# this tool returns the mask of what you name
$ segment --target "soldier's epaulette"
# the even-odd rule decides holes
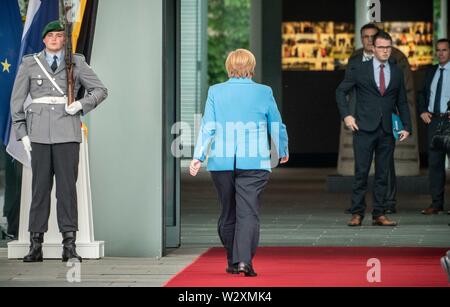
[[[36,55],[37,56],[39,56],[40,53],[36,54],[28,54],[24,56],[23,55],[22,62],[30,63],[35,60],[32,58]]]
[[[36,54],[26,54],[28,55],[24,55],[23,58],[24,59],[32,57],[35,55],[38,55]]]

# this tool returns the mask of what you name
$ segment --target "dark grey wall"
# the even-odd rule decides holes
[[[282,41],[281,34],[282,12],[282,5],[281,1],[267,0],[261,0],[261,12],[262,16],[261,25],[262,36],[260,53],[261,59],[261,82],[272,87],[274,95],[281,109],[283,102],[283,95],[281,73],[281,47]]]

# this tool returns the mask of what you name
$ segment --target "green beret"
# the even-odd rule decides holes
[[[62,25],[60,21],[56,20],[51,22],[46,25],[42,33],[42,38],[44,39],[46,35],[50,32],[56,32],[63,31],[65,30],[63,25]]]

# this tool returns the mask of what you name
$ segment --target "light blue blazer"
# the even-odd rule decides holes
[[[280,158],[288,157],[288,138],[286,127],[283,123],[272,92],[271,88],[254,82],[250,79],[232,78],[229,81],[210,87],[203,117],[194,153],[194,158],[203,162],[208,155],[208,171],[228,171],[236,169],[245,170],[264,170],[271,171],[269,137],[273,140]]]

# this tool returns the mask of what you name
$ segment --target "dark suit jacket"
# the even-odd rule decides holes
[[[411,121],[404,83],[404,79],[402,71],[394,64],[390,62],[391,78],[384,96],[380,93],[375,80],[373,64],[373,60],[361,64],[354,61],[349,63],[346,73],[345,78],[336,90],[336,98],[341,117],[343,119],[351,114],[346,96],[354,89],[356,89],[356,99],[355,114],[356,122],[361,130],[370,132],[376,130],[381,122],[383,130],[387,133],[392,133],[392,113],[398,110],[402,122],[406,131],[411,132]]]
[[[425,112],[429,112],[428,107],[429,109],[431,92],[431,87],[434,77],[439,66],[440,65],[434,65],[427,70],[426,76],[424,80],[424,85],[420,91],[419,92],[418,103],[419,115],[420,115]],[[445,112],[445,109],[440,111]]]
[[[403,72],[404,81],[406,92],[408,102],[410,107],[416,107],[416,93],[414,83],[413,75],[410,64],[408,59],[402,51],[397,48],[393,47],[391,56],[389,60],[390,64],[396,64],[399,69]],[[355,51],[350,57],[349,61],[356,61],[362,63],[363,55],[363,48],[362,48]]]

